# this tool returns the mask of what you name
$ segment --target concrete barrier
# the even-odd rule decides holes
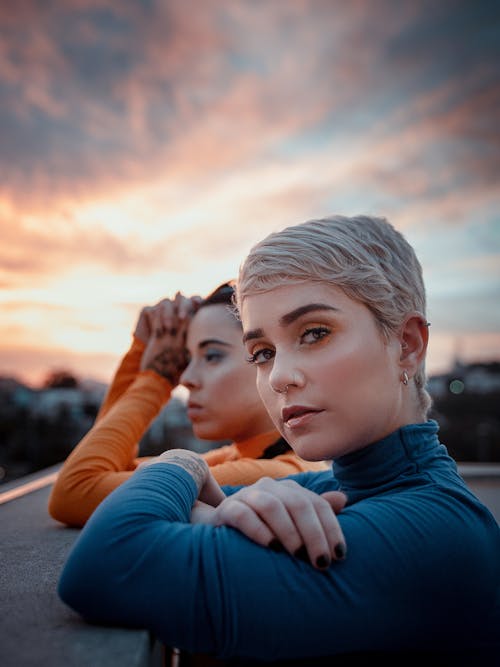
[[[153,640],[146,631],[88,625],[59,600],[56,590],[57,582],[64,560],[79,530],[61,526],[48,515],[47,504],[50,488],[56,467],[1,486],[0,488],[0,667],[162,667],[166,660],[163,647]]]
[[[79,531],[62,526],[48,515],[47,508],[48,497],[59,465],[0,487],[0,667],[167,667],[179,663],[178,656],[172,655],[158,642],[154,641],[146,631],[88,625],[58,599],[56,588],[60,572],[69,550]],[[460,464],[459,469],[469,486],[490,508],[500,524],[500,465]],[[191,665],[186,656],[184,665]]]

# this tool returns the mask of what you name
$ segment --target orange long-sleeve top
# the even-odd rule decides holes
[[[105,397],[93,426],[67,458],[60,470],[49,497],[49,512],[54,519],[72,526],[83,526],[100,502],[118,486],[131,476],[143,458],[138,458],[139,442],[149,425],[170,398],[172,387],[166,379],[151,370],[140,371],[140,362],[145,344],[134,336],[131,347],[122,360]],[[244,485],[250,484],[265,476],[277,478],[304,471],[325,469],[327,464],[320,462],[306,462],[291,451],[270,459],[260,459],[265,450],[279,438],[278,431],[272,430],[244,441],[217,448],[202,454],[219,484]]]

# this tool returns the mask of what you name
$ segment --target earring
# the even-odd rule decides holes
[[[405,386],[408,385],[409,379],[409,378],[408,374],[406,370],[404,370],[401,375],[401,381]]]

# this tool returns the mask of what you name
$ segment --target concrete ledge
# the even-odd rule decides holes
[[[479,463],[471,462],[469,463],[461,463],[457,464],[460,473],[465,479],[486,478],[498,479],[500,486],[500,464],[490,463]]]
[[[177,664],[190,667],[189,656],[185,656],[183,662],[177,655],[171,656],[158,642],[154,642],[147,631],[87,625],[58,599],[56,588],[60,572],[69,550],[79,531],[62,526],[48,515],[47,504],[50,489],[59,466],[53,467],[0,486],[0,521],[1,529],[0,552],[0,666],[5,667],[162,667]],[[491,510],[500,524],[500,465],[467,463],[459,465],[459,470],[472,490]],[[467,665],[490,664],[471,661],[462,663]],[[455,660],[441,665],[459,663]],[[341,662],[350,665],[357,662]]]
[[[458,468],[460,473],[471,490],[490,510],[500,525],[500,465],[487,463],[472,463],[458,463]]]
[[[162,647],[153,642],[146,631],[92,626],[86,624],[59,600],[56,591],[57,581],[67,554],[79,531],[62,526],[48,516],[47,507],[50,483],[37,487],[36,482],[53,473],[50,469],[0,487],[0,499],[9,493],[10,501],[0,504],[1,541],[0,546],[0,589],[1,605],[0,628],[0,666],[5,667],[129,667],[161,667],[164,663]],[[28,494],[12,496],[12,491],[20,491],[26,483],[30,485]]]

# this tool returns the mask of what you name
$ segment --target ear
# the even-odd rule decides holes
[[[429,331],[428,330],[429,324],[421,313],[413,312],[406,316],[400,330],[400,342],[401,346],[400,363],[402,370],[406,370],[411,378],[422,364],[425,358],[428,344]]]

